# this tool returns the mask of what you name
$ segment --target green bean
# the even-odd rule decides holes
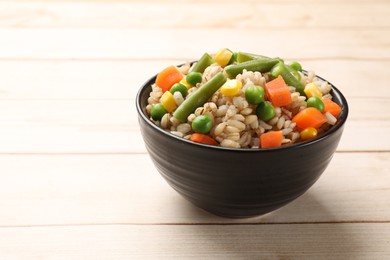
[[[301,77],[300,73],[289,65],[285,65],[290,72],[299,82],[301,81]]]
[[[279,59],[277,60],[282,61],[284,60],[278,57],[272,58],[267,56],[255,54],[242,52],[237,52],[237,62],[240,63],[252,60],[266,60]]]
[[[224,68],[226,72],[230,78],[235,78],[238,74],[242,73],[245,68],[248,71],[258,71],[263,73],[265,72],[269,72],[273,66],[279,62],[279,59],[259,59],[255,60],[252,60],[244,62],[237,64],[230,65]]]
[[[287,67],[283,62],[279,62],[278,65],[279,67],[280,65],[280,75],[281,75],[288,86],[292,86],[296,88],[296,89],[301,95],[306,96],[305,92],[304,91],[304,85],[291,73]]]
[[[278,62],[271,70],[271,75],[275,78],[281,75],[282,67]],[[298,72],[288,65],[285,65],[285,66],[294,77],[299,81],[301,80],[301,76]]]
[[[296,71],[302,71],[302,67],[301,64],[296,61],[294,61],[290,63],[289,66]]]
[[[237,61],[237,57],[238,53],[236,52],[234,52],[229,49],[226,50],[229,50],[233,54],[230,60],[229,61],[228,65],[232,64]]]
[[[203,73],[206,68],[211,65],[214,61],[211,56],[207,53],[204,53],[202,56],[193,67],[191,71],[192,72],[198,72]]]
[[[177,108],[173,114],[175,118],[182,122],[186,121],[188,116],[195,111],[195,109],[203,105],[227,80],[225,75],[221,73],[218,73],[203,85],[195,92],[193,93]]]
[[[276,63],[276,65],[272,67],[270,72],[273,77],[276,78],[281,74],[281,67],[279,62],[277,65]]]
[[[240,63],[245,62],[251,60],[259,59],[263,59],[268,60],[273,58],[271,58],[266,56],[254,54],[242,52],[237,52],[237,62]]]

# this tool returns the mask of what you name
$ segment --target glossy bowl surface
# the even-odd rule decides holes
[[[340,117],[336,124],[323,135],[313,140],[282,147],[269,149],[235,149],[211,146],[195,143],[176,136],[158,127],[150,121],[145,109],[151,88],[157,76],[153,76],[141,87],[136,98],[136,105],[141,132],[147,149],[152,160],[159,172],[173,189],[197,206],[216,215],[233,218],[240,218],[256,216],[270,212],[283,206],[300,196],[314,184],[327,167],[339,143],[348,114],[348,105],[346,99],[338,89],[333,86],[331,93],[334,101],[343,107]]]

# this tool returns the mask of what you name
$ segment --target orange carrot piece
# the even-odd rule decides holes
[[[327,111],[328,112],[331,114],[335,117],[337,117],[340,113],[342,109],[338,104],[328,98],[325,98],[322,100],[325,106],[324,110],[323,111],[324,115]]]
[[[318,129],[323,123],[327,122],[327,120],[325,116],[317,109],[313,107],[309,107],[302,110],[297,114],[293,117],[292,122],[296,123],[297,127],[303,130],[309,127],[312,127]]]
[[[190,140],[194,142],[202,143],[203,144],[214,145],[218,145],[218,144],[214,139],[207,135],[199,133],[194,133],[193,135],[192,133]]]
[[[283,136],[282,131],[270,131],[260,135],[260,140],[261,148],[271,148],[280,147],[282,144]]]
[[[265,88],[268,99],[271,101],[272,105],[276,107],[285,106],[289,105],[292,101],[291,98],[291,94],[289,90],[287,85],[284,80],[281,76],[278,76],[278,77],[271,81],[265,84]]]
[[[167,91],[176,83],[180,82],[183,77],[182,73],[174,66],[169,66],[163,70],[157,75],[155,84],[161,88],[163,92]]]

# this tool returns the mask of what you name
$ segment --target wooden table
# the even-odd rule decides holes
[[[0,259],[170,259],[174,258],[229,259],[390,259],[390,89],[389,82],[390,60],[390,2],[386,0],[313,1],[309,0],[185,1],[131,0],[69,1],[0,1]],[[199,58],[204,51],[215,52],[221,47],[299,60],[305,68],[314,70],[340,88],[349,100],[350,114],[342,140],[330,165],[318,182],[304,195],[292,203],[272,213],[255,218],[238,220],[216,217],[193,206],[171,189],[154,168],[141,139],[135,108],[135,96],[142,83],[165,66]]]

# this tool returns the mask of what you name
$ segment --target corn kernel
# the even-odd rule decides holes
[[[185,77],[179,82],[182,84],[188,88],[186,89],[188,89],[192,88],[191,84],[190,84],[186,81]]]
[[[230,60],[233,55],[233,53],[225,48],[222,48],[216,53],[214,59],[219,65],[223,67],[227,65],[228,64]]]
[[[318,86],[314,83],[310,83],[305,86],[304,91],[308,99],[309,98],[313,96],[320,98],[322,98],[322,93]]]
[[[307,140],[315,138],[317,136],[318,132],[315,128],[311,127],[309,127],[300,132],[300,136],[302,140]]]
[[[226,96],[234,96],[238,94],[241,91],[242,85],[241,81],[236,80],[234,79],[235,80],[230,80],[226,81],[224,85],[222,86],[220,90],[223,95]]]
[[[166,111],[171,112],[176,109],[177,105],[173,96],[169,91],[167,91],[162,95],[160,100],[162,104]]]

